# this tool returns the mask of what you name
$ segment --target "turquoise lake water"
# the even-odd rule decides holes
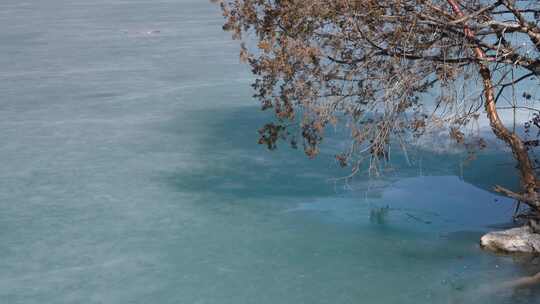
[[[348,184],[331,180],[349,173],[332,162],[333,148],[340,144],[329,140],[321,157],[311,160],[285,146],[272,153],[257,145],[257,129],[269,118],[251,97],[249,69],[238,62],[238,44],[221,30],[222,20],[218,7],[204,0],[56,0],[42,1],[1,0],[0,13],[0,303],[187,303],[192,304],[287,303],[540,303],[539,289],[499,289],[503,282],[540,271],[535,259],[499,256],[483,252],[477,244],[482,233],[509,225],[514,206],[512,202],[488,192],[494,183],[515,184],[511,159],[504,153],[489,150],[469,166],[462,166],[462,154],[443,155],[417,151],[412,166],[396,160],[395,169],[374,180],[361,175]]]

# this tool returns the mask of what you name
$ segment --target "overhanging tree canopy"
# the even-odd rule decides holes
[[[517,162],[522,184],[521,191],[511,191],[498,186],[496,190],[527,204],[531,211],[521,216],[529,218],[534,225],[539,218],[540,202],[538,191],[540,184],[531,155],[531,147],[538,145],[538,141],[525,139],[514,129],[507,128],[498,113],[504,109],[524,109],[536,114],[535,99],[529,91],[518,92],[522,82],[531,81],[537,86],[540,73],[540,1],[420,0],[309,0],[225,0],[221,3],[226,22],[223,29],[231,31],[235,39],[242,39],[245,34],[254,36],[258,46],[251,49],[242,44],[241,58],[249,63],[257,79],[253,86],[264,110],[273,108],[277,120],[267,124],[260,130],[261,142],[274,149],[279,139],[287,139],[295,147],[299,141],[310,158],[317,154],[327,126],[341,123],[350,129],[351,146],[336,157],[342,165],[353,165],[353,171],[359,170],[361,161],[368,159],[372,169],[378,168],[380,161],[388,158],[389,145],[396,140],[402,144],[408,138],[422,136],[428,127],[446,125],[454,139],[469,146],[485,146],[481,139],[467,137],[465,130],[484,112],[494,134],[509,145]],[[540,120],[537,115],[530,121],[524,121],[526,135],[533,125],[540,128]],[[421,96],[428,92],[437,97],[428,105]],[[510,107],[504,101],[512,95]]]

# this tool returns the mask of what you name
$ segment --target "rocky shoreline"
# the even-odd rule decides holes
[[[540,234],[534,233],[530,227],[526,226],[505,230],[490,232],[481,237],[480,244],[484,249],[495,252],[514,253],[540,254]]]

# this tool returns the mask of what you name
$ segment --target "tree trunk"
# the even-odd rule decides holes
[[[537,198],[536,187],[537,181],[532,163],[529,157],[527,149],[524,144],[522,139],[516,134],[509,131],[502,122],[498,114],[495,102],[493,84],[492,85],[491,72],[485,63],[479,63],[480,73],[483,80],[485,103],[485,109],[492,129],[495,135],[500,139],[506,142],[511,148],[515,159],[516,159],[520,173],[522,187],[525,193],[526,203],[535,209],[537,206]],[[485,58],[485,54],[479,47],[477,53],[481,54],[480,59]]]
[[[536,219],[530,219],[528,223],[528,224],[535,233],[540,233],[540,220]]]
[[[524,194],[517,194],[520,200],[529,205],[534,213],[538,214],[540,204],[536,190],[538,182],[526,147],[522,139],[516,134],[508,130],[502,122],[498,114],[495,102],[494,89],[490,70],[487,64],[487,57],[484,51],[479,47],[475,47],[473,50],[478,61],[479,71],[483,81],[485,102],[485,108],[492,130],[497,137],[505,142],[511,147],[513,155],[517,162],[521,180],[521,184],[524,191]],[[465,17],[456,1],[456,0],[447,0],[458,18]],[[540,232],[540,221],[535,219],[530,219],[529,224],[535,232]],[[474,40],[475,33],[465,24],[464,29],[465,36]],[[513,192],[503,189],[505,194],[510,194]]]

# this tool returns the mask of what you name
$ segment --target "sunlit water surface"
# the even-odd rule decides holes
[[[481,233],[507,225],[513,210],[513,203],[486,191],[493,183],[514,184],[512,163],[504,154],[488,152],[470,166],[461,165],[464,156],[417,153],[411,166],[396,158],[396,169],[377,179],[359,177],[349,184],[330,180],[348,174],[332,161],[334,143],[329,142],[321,158],[309,161],[301,153],[283,147],[272,153],[257,145],[257,129],[268,117],[259,112],[250,90],[251,77],[247,68],[238,62],[237,44],[221,31],[222,20],[218,8],[204,0],[57,0],[41,1],[1,0],[0,13],[0,303],[334,303],[540,303],[538,290],[498,288],[503,282],[538,271],[535,259],[498,256],[481,251],[477,244]]]

